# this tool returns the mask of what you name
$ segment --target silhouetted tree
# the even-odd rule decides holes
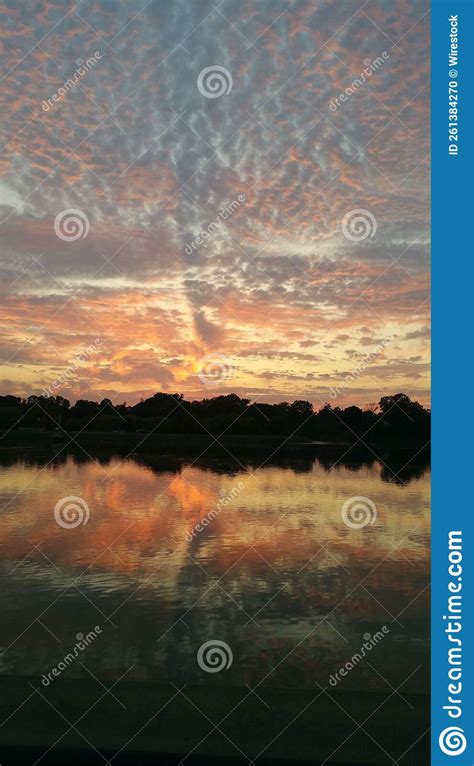
[[[280,435],[345,444],[359,440],[383,442],[428,439],[430,430],[430,412],[417,402],[402,393],[381,397],[378,414],[372,409],[363,410],[357,406],[333,407],[327,402],[319,411],[314,412],[312,402],[304,400],[271,404],[267,402],[253,402],[234,393],[188,402],[181,393],[172,394],[159,392],[130,407],[124,403],[116,405],[107,397],[99,402],[80,399],[72,406],[68,400],[60,396],[31,395],[24,399],[10,395],[0,396],[0,430],[25,427],[51,430],[59,428],[73,432],[82,430],[103,431],[137,431],[176,434],[199,434]]]

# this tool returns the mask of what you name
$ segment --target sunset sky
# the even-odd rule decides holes
[[[309,399],[318,407],[349,374],[353,379],[339,393],[335,403],[365,405],[400,390],[426,404],[429,400],[429,19],[427,0],[241,0],[37,1],[4,0],[0,7],[0,81],[1,393],[39,393],[62,375],[67,378],[57,392],[73,401],[83,397],[133,403],[160,390],[201,398],[231,392],[262,401]],[[348,239],[341,224],[347,213],[361,209],[369,212],[372,229],[366,238]],[[69,209],[80,210],[84,235],[73,240],[55,233],[56,218]],[[226,361],[226,375],[211,387],[199,375],[203,358],[211,354]],[[224,67],[225,94],[202,93],[202,69]],[[364,85],[349,87],[376,58],[379,62]],[[195,240],[203,230],[209,235],[200,246]],[[345,102],[335,100],[349,88]],[[225,222],[219,215],[233,207]]]

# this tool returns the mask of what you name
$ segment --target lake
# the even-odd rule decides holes
[[[61,460],[13,458],[0,468],[0,528],[2,625],[0,671],[6,677],[41,677],[43,693],[60,678],[110,682],[123,677],[133,682],[252,689],[260,695],[269,689],[311,691],[323,689],[349,695],[362,691],[393,698],[403,707],[409,695],[428,691],[430,477],[427,465],[397,479],[379,460],[340,462],[332,468],[318,458],[269,463],[258,469],[244,462],[230,466],[220,459],[153,466],[144,460],[109,457],[99,460],[64,454]],[[76,659],[63,661],[79,642]]]

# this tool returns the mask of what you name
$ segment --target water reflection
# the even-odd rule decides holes
[[[426,660],[429,559],[429,473],[425,459],[408,466],[352,455],[333,467],[335,457],[274,461],[254,472],[255,462],[247,460],[245,466],[217,459],[192,465],[176,458],[130,460],[111,456],[92,461],[67,454],[49,464],[48,456],[9,459],[0,472],[1,526],[1,598],[4,617],[2,672],[45,674],[75,641],[75,635],[101,625],[103,633],[87,650],[87,666],[99,676],[114,678],[134,664],[135,677],[189,682],[220,683],[223,676],[204,674],[196,664],[196,651],[209,638],[224,640],[232,647],[235,662],[225,674],[226,683],[253,684],[265,677],[265,683],[287,687],[310,687],[326,681],[361,645],[364,635],[387,625],[390,632],[367,663],[354,670],[344,682],[346,688],[382,688],[409,674]],[[54,504],[63,496],[81,496],[91,509],[88,524],[64,530],[54,521]],[[340,515],[345,499],[355,496],[369,497],[378,510],[375,522],[362,528],[347,527]],[[66,671],[72,676],[86,673],[78,662]],[[420,683],[418,672],[406,683],[414,688]]]

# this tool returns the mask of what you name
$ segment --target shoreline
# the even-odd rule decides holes
[[[287,457],[316,457],[320,454],[327,456],[340,453],[373,454],[372,450],[381,455],[419,453],[429,457],[429,445],[420,440],[391,439],[383,441],[365,439],[348,441],[311,440],[284,434],[276,435],[194,434],[114,431],[98,432],[51,431],[43,429],[18,429],[0,435],[0,452],[24,452],[31,453],[37,450],[74,451],[83,447],[94,452],[100,452],[135,455],[164,455],[187,456],[197,454],[201,451],[225,453],[229,451],[237,454],[272,453]]]

